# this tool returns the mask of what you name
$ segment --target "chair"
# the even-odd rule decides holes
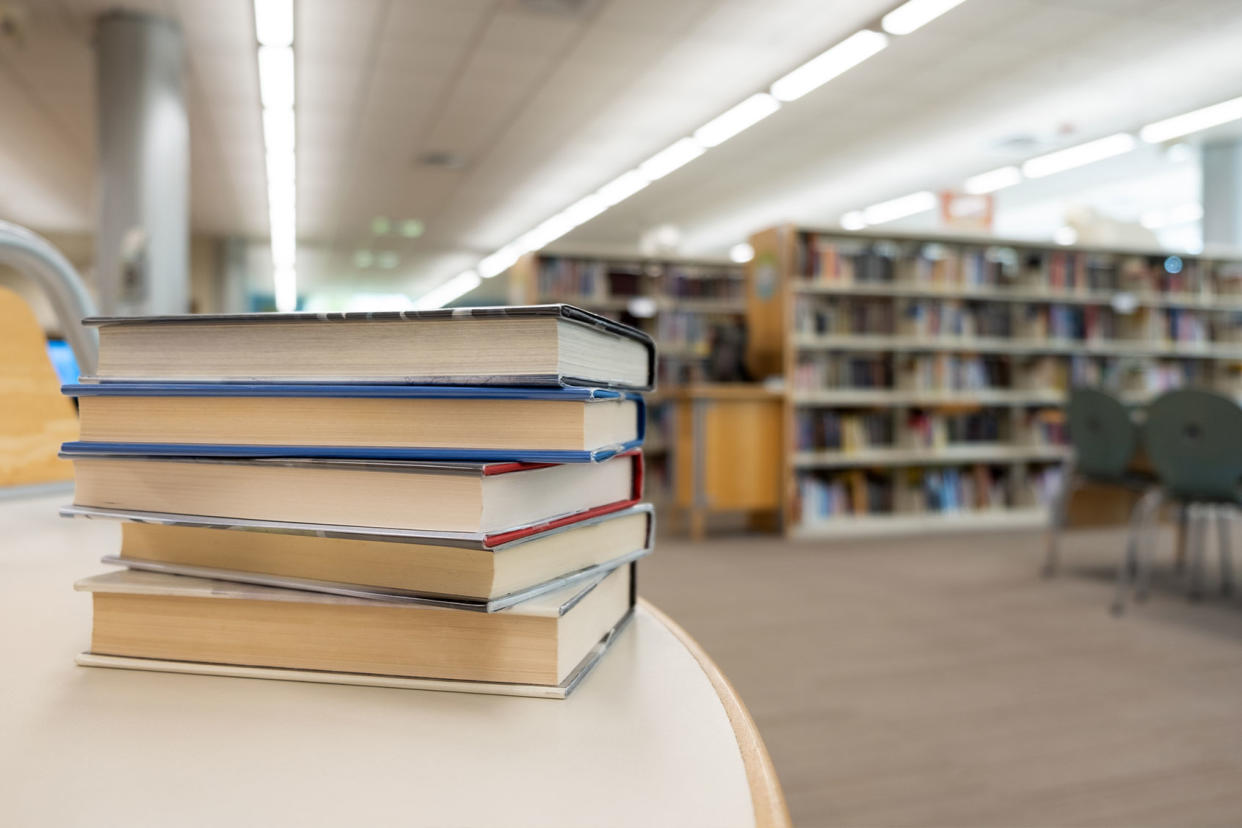
[[[1081,387],[1071,390],[1067,404],[1067,417],[1072,450],[1070,459],[1065,463],[1062,486],[1052,510],[1045,565],[1043,571],[1045,577],[1053,577],[1059,566],[1059,544],[1069,500],[1074,490],[1086,483],[1114,485],[1145,493],[1135,514],[1141,515],[1154,498],[1155,482],[1153,477],[1133,471],[1131,467],[1140,443],[1140,431],[1127,407],[1113,395],[1098,389]],[[1127,544],[1127,566],[1137,567],[1136,532],[1132,517],[1131,535]]]
[[[1144,431],[1145,450],[1160,479],[1162,495],[1183,505],[1188,512],[1189,590],[1192,601],[1202,597],[1205,565],[1205,523],[1215,516],[1218,527],[1222,593],[1229,594],[1234,589],[1228,523],[1232,510],[1242,505],[1242,410],[1233,399],[1215,392],[1195,388],[1165,393],[1149,406]],[[1141,600],[1148,594],[1151,564],[1150,553],[1140,557],[1135,577],[1135,597]],[[1127,572],[1124,566],[1119,576],[1115,611],[1120,612],[1124,606]]]

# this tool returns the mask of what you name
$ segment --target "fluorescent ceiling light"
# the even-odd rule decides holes
[[[274,297],[277,310],[281,312],[291,312],[297,309],[297,286],[296,271],[291,267],[278,267],[274,269],[273,277],[274,285]]]
[[[258,49],[258,61],[261,102],[264,109],[291,109],[295,103],[294,80],[294,62],[292,48],[263,46]]]
[[[1118,133],[1110,136],[1030,159],[1022,165],[1021,172],[1028,178],[1039,178],[1064,171],[1123,154],[1132,150],[1136,143],[1134,137],[1127,133]]]
[[[1143,141],[1150,143],[1157,143],[1169,140],[1242,118],[1242,97],[1240,97],[1177,116],[1152,123],[1142,128],[1139,134]]]
[[[590,194],[561,211],[576,227],[585,223],[606,210],[608,206],[601,197],[595,194]]]
[[[736,263],[745,263],[751,261],[754,256],[754,251],[752,245],[743,242],[733,245],[729,251],[729,256],[730,260]]]
[[[492,278],[508,269],[523,253],[529,251],[521,250],[516,244],[512,243],[503,247],[481,260],[477,267],[477,274],[483,278]]]
[[[861,30],[774,82],[769,90],[778,101],[787,102],[795,100],[842,74],[885,48],[889,39],[882,33],[870,30]]]
[[[284,153],[293,154],[295,147],[295,124],[294,111],[290,109],[264,109],[263,115],[264,144],[268,154],[277,153]]]
[[[705,147],[715,147],[777,111],[780,107],[779,100],[766,93],[756,93],[705,124],[693,133],[694,139]]]
[[[595,194],[602,200],[606,207],[612,206],[628,198],[650,184],[650,179],[639,170],[635,169],[627,172],[597,190]]]
[[[694,138],[686,137],[676,142],[653,156],[639,165],[638,170],[650,181],[658,180],[702,155],[705,151],[704,146]]]
[[[264,46],[292,46],[294,29],[293,20],[293,0],[254,0],[254,7],[257,41]]]
[[[439,285],[421,296],[415,303],[416,309],[434,309],[439,308],[479,286],[481,282],[480,275],[473,270],[467,270]]]
[[[994,192],[1020,183],[1023,175],[1017,166],[1006,166],[970,177],[964,182],[963,189],[967,194],[976,195],[981,195]]]
[[[935,208],[937,201],[935,194],[930,191],[922,191],[876,204],[866,208],[861,212],[866,224],[878,224],[896,220],[927,211]]]
[[[844,230],[859,230],[863,229],[867,226],[867,222],[862,211],[858,210],[854,210],[843,214],[840,219],[840,224]]]
[[[882,17],[881,24],[884,31],[894,35],[906,35],[918,29],[964,2],[964,0],[909,0],[907,2]]]

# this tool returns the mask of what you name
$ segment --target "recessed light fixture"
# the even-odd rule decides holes
[[[754,256],[754,248],[748,243],[743,242],[733,245],[729,251],[729,256],[730,260],[736,263],[745,263],[751,261]]]
[[[1236,120],[1242,119],[1242,96],[1233,99],[1149,124],[1141,129],[1139,134],[1143,141],[1150,143],[1158,143],[1170,140]]]
[[[869,206],[862,211],[862,215],[867,225],[886,223],[934,209],[937,203],[936,195],[930,191],[920,191],[911,194]]]
[[[846,213],[841,216],[839,222],[843,229],[850,230],[859,230],[864,229],[867,225],[866,218],[861,210],[854,210]]]
[[[397,267],[399,263],[399,257],[397,253],[393,251],[380,251],[376,257],[376,264],[383,269],[393,269]]]
[[[1006,166],[970,177],[964,182],[963,189],[967,194],[980,195],[991,193],[1017,184],[1022,181],[1022,172],[1017,166]]]
[[[757,93],[739,103],[696,130],[692,138],[704,147],[715,147],[777,111],[780,107],[780,102],[771,95],[764,93]]]
[[[354,266],[360,269],[366,269],[371,267],[375,262],[375,257],[373,251],[362,249],[354,252],[353,259]]]
[[[1039,178],[1082,166],[1129,152],[1134,148],[1136,143],[1134,137],[1127,133],[1118,133],[1113,135],[1036,157],[1025,162],[1020,169],[1024,176],[1031,178]]]
[[[907,0],[909,1],[883,16],[881,24],[885,32],[895,35],[906,35],[916,30],[961,4],[965,0]]]
[[[888,42],[887,36],[879,32],[865,29],[855,33],[771,84],[771,94],[778,100],[784,102],[794,101],[854,67],[885,48]]]
[[[377,216],[371,219],[370,227],[372,234],[378,236],[386,235],[392,230],[392,222],[388,217],[382,216]]]
[[[406,238],[418,238],[423,235],[425,228],[423,222],[416,219],[407,219],[400,223],[399,233]]]
[[[705,151],[704,145],[694,138],[687,137],[679,140],[642,163],[637,169],[647,178],[648,182],[658,180],[702,155]]]
[[[271,255],[273,264],[273,284],[277,311],[292,311],[297,305],[296,254],[297,241],[296,218],[296,179],[295,88],[293,43],[294,31],[292,0],[254,0],[256,38],[259,44],[257,56],[267,179]]]
[[[433,309],[442,307],[452,301],[477,287],[481,284],[480,275],[473,270],[468,270],[463,272],[425,293],[415,302],[414,309]]]

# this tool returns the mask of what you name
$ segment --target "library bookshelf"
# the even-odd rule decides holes
[[[750,239],[756,255],[746,268],[748,363],[756,376],[782,375],[785,392],[782,515],[787,536],[821,538],[1040,526],[1045,523],[1067,453],[1062,403],[1070,386],[1078,384],[1109,386],[1130,402],[1141,402],[1168,388],[1191,384],[1242,394],[1242,254],[1194,256],[1161,251],[1076,247],[984,237],[809,229],[784,226],[758,232]]]
[[[572,304],[644,330],[654,338],[658,352],[656,393],[646,395],[648,406],[648,433],[644,450],[649,465],[648,480],[653,483],[652,500],[666,499],[671,491],[672,463],[667,459],[674,446],[673,399],[666,393],[708,380],[707,366],[711,353],[713,331],[719,326],[741,329],[746,310],[743,266],[724,260],[665,257],[636,257],[542,251],[524,256],[509,270],[509,297],[513,304],[562,303]]]

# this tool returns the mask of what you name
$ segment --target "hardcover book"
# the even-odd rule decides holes
[[[61,510],[67,516],[123,520],[121,554],[104,558],[105,563],[152,571],[380,599],[492,612],[609,571],[651,552],[655,517],[650,504],[640,504],[603,514],[559,520],[507,532],[464,539],[419,532],[277,522],[229,520],[197,516],[72,507]]]
[[[655,382],[655,346],[646,333],[572,306],[558,304],[388,312],[203,315],[89,318],[83,323],[99,327],[100,349],[97,379],[107,381],[378,383],[472,385],[595,386],[649,391]]]
[[[107,383],[65,385],[62,392],[79,400],[82,441],[65,444],[65,450],[75,452],[185,456],[290,457],[541,462],[596,462],[640,446],[645,433],[645,409],[639,394],[601,389],[370,385],[175,383]]]
[[[128,570],[99,575],[79,581],[74,588],[93,594],[94,618],[90,650],[79,657],[79,664],[128,668],[465,691],[563,697],[579,684],[629,617],[634,603],[634,564],[491,614]]]
[[[362,460],[189,458],[115,454],[83,446],[60,455],[75,462],[75,506],[236,519],[436,532],[463,539],[537,525],[560,518],[588,515],[632,505],[642,497],[642,455],[635,451],[595,464],[452,463]]]

